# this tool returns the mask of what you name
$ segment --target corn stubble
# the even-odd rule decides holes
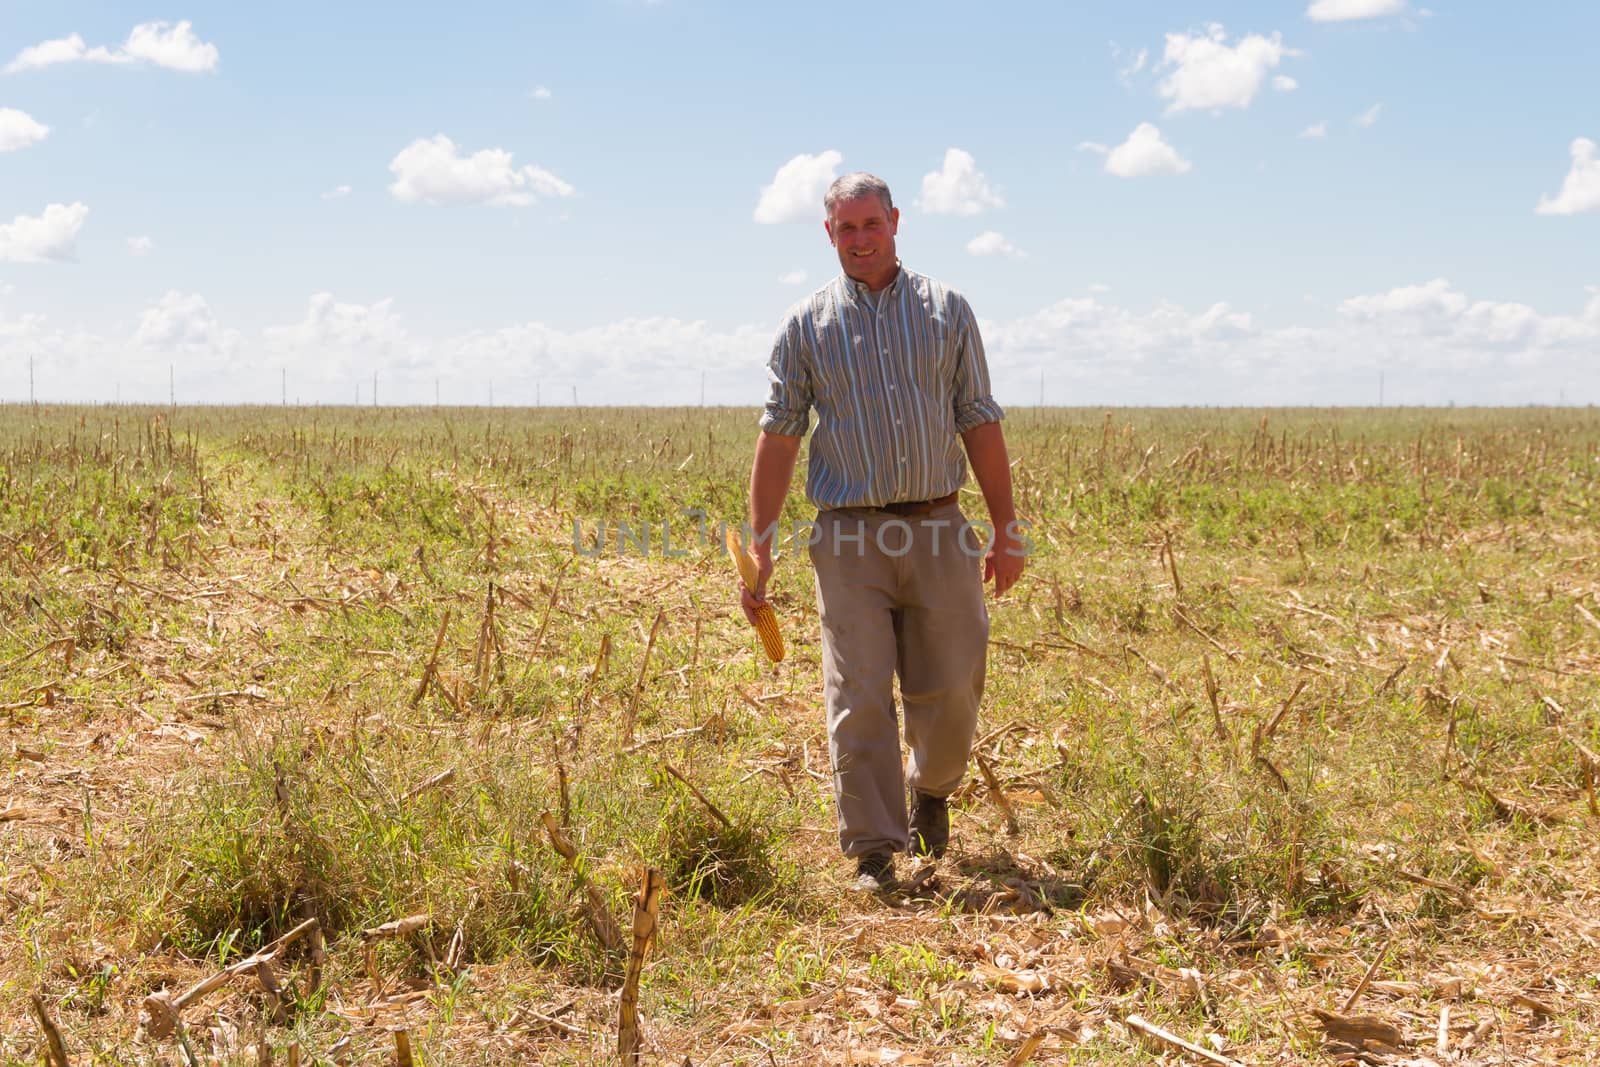
[[[954,796],[952,850],[891,902],[850,901],[833,839],[832,786],[810,628],[794,625],[791,671],[756,672],[741,618],[701,609],[729,591],[721,536],[683,558],[574,551],[573,517],[661,524],[695,507],[717,520],[743,514],[751,446],[748,411],[239,409],[27,408],[0,405],[0,1021],[0,1062],[178,1060],[296,1063],[411,1051],[418,1063],[520,1063],[709,1062],[1150,1063],[1150,1052],[1303,1065],[1426,1054],[1443,1062],[1594,1062],[1600,1026],[1594,995],[1595,789],[1600,773],[1600,416],[1583,409],[1384,411],[1014,411],[1006,424],[1018,504],[1036,548],[1021,583],[994,606],[978,762]],[[172,1005],[315,917],[297,944],[177,1011],[171,1035],[136,1023],[145,996],[166,989]],[[646,868],[663,873],[648,958],[630,952],[626,918]],[[771,604],[757,633],[772,660],[785,653]],[[781,522],[807,518],[795,493]]]

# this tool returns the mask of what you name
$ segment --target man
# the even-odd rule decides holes
[[[983,685],[988,624],[981,583],[993,577],[996,598],[1007,591],[1023,570],[1024,548],[1016,521],[1006,448],[975,317],[963,296],[902,267],[895,253],[899,216],[886,183],[871,174],[855,173],[836,179],[825,196],[826,229],[844,273],[789,311],[768,361],[771,390],[760,424],[749,490],[759,576],[756,589],[741,588],[741,603],[748,617],[765,598],[777,525],[812,408],[817,414],[805,492],[819,511],[811,554],[822,624],[824,684],[841,847],[857,864],[856,888],[872,891],[893,889],[895,851],[939,857],[948,843],[947,798],[965,776]],[[970,460],[995,530],[987,544],[968,527],[956,501]],[[899,674],[910,764],[903,769],[893,692],[894,674]],[[908,819],[905,785],[913,791]]]

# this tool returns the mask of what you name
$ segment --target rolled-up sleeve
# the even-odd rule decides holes
[[[761,429],[770,433],[799,437],[805,435],[809,427],[813,397],[810,370],[809,350],[798,316],[791,316],[777,334],[768,363],[769,396],[759,422]]]
[[[1002,421],[1005,413],[992,396],[985,353],[976,319],[965,299],[957,296],[955,310],[957,354],[952,392],[953,412],[957,433],[963,433],[985,423]]]

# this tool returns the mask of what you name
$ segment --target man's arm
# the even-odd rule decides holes
[[[994,546],[984,559],[984,581],[994,577],[996,598],[1004,595],[1020,576],[1025,565],[1024,544],[1014,525],[1016,518],[1007,450],[1000,422],[984,422],[961,434],[970,465],[982,491],[994,531]]]
[[[777,525],[793,476],[802,437],[762,431],[758,438],[750,480],[749,501],[750,520],[756,536],[751,548],[759,569],[757,588],[752,590],[741,587],[741,605],[753,625],[755,606],[765,600],[766,585],[773,569],[772,549],[777,538]]]

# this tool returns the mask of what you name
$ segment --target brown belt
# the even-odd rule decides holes
[[[958,502],[959,491],[958,491],[936,499],[887,503],[876,509],[900,516],[920,516],[925,515],[938,508]]]

